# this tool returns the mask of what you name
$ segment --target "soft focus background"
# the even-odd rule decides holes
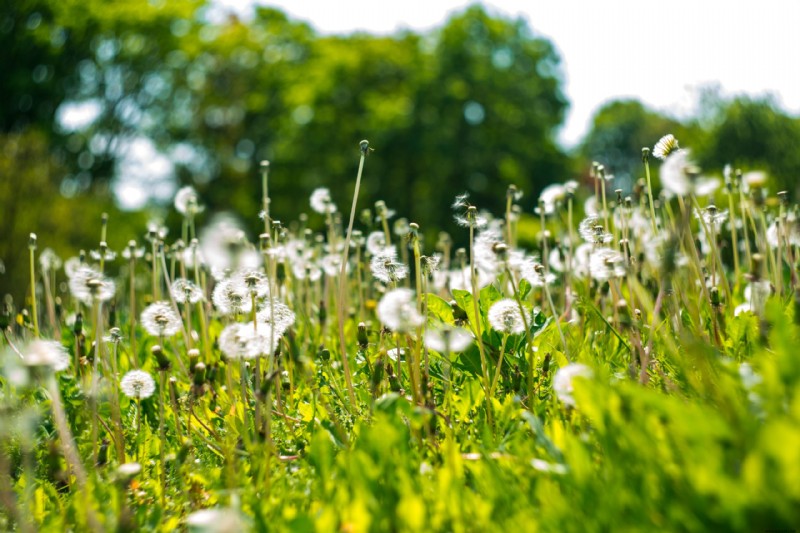
[[[455,194],[469,190],[476,205],[500,212],[508,184],[514,183],[527,193],[523,204],[531,217],[538,191],[550,182],[585,178],[592,160],[602,162],[616,177],[614,188],[629,189],[642,174],[640,151],[668,132],[693,149],[706,174],[720,174],[724,164],[768,171],[775,189],[797,190],[800,173],[800,83],[795,67],[781,59],[800,49],[800,34],[790,26],[800,18],[800,3],[760,1],[757,6],[732,6],[721,2],[653,4],[652,10],[638,2],[583,3],[497,2],[471,6],[457,2],[398,3],[392,7],[352,2],[286,2],[275,8],[244,1],[162,0],[0,0],[0,283],[0,293],[21,298],[27,284],[28,234],[37,232],[40,248],[51,247],[64,257],[98,247],[100,213],[110,213],[109,246],[119,252],[129,239],[143,240],[147,220],[161,219],[176,232],[178,220],[169,210],[173,193],[182,185],[193,184],[205,199],[205,217],[218,210],[233,210],[257,234],[260,191],[259,160],[270,159],[274,217],[290,221],[306,210],[308,194],[316,187],[329,186],[342,211],[349,208],[358,156],[358,140],[368,138],[375,150],[367,165],[360,207],[382,198],[401,215],[419,223],[430,242],[439,230],[452,228],[449,204]]]

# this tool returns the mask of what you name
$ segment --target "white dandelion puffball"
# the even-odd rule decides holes
[[[329,189],[325,188],[317,188],[312,193],[310,197],[310,204],[313,210],[321,214],[328,214],[336,212],[336,206],[332,201]]]
[[[530,317],[528,311],[524,311],[528,316],[524,317],[518,303],[514,300],[506,298],[494,303],[489,310],[488,315],[488,320],[493,329],[502,333],[515,334],[523,333],[525,330],[525,323]]]
[[[573,395],[574,389],[573,378],[582,378],[591,379],[593,376],[593,371],[585,365],[577,363],[573,363],[559,369],[553,377],[553,389],[560,401],[565,404],[574,407],[576,404]]]
[[[24,351],[24,364],[30,367],[49,367],[56,371],[61,371],[67,369],[70,363],[69,355],[67,350],[60,342],[51,340],[37,340],[30,343]]]
[[[268,300],[257,314],[257,320],[260,326],[264,328],[268,331],[274,327],[274,334],[283,335],[296,322],[296,314],[285,304],[273,298],[271,301]]]
[[[386,284],[404,279],[409,275],[409,268],[403,263],[397,260],[395,247],[388,247],[383,249],[372,257],[370,263],[370,267],[373,277]]]
[[[440,353],[460,353],[467,349],[474,341],[473,336],[463,328],[445,328],[441,329],[431,329],[426,331],[424,338],[425,345],[430,349]]]
[[[173,297],[177,303],[186,303],[195,304],[199,302],[203,299],[203,293],[201,289],[191,281],[182,278],[178,278],[172,283],[171,292]]]
[[[228,278],[221,281],[216,285],[212,294],[212,300],[214,305],[221,314],[226,315],[244,314],[250,312],[252,308],[252,300],[247,291],[247,287],[242,283],[237,283],[236,280]]]
[[[407,332],[423,324],[425,319],[417,310],[413,291],[405,288],[400,288],[387,292],[382,298],[377,307],[377,313],[378,317],[383,324],[393,331],[398,332]]]
[[[685,196],[690,192],[692,185],[688,174],[688,170],[694,167],[694,163],[690,158],[690,151],[686,149],[680,149],[673,152],[666,158],[661,166],[660,171],[661,184],[668,196]]]
[[[88,266],[80,266],[69,279],[69,285],[70,291],[75,298],[88,305],[92,305],[95,302],[104,302],[110,300],[115,294],[115,286],[114,282],[106,278],[99,272]]]
[[[141,370],[132,370],[125,374],[120,383],[120,388],[128,398],[145,399],[151,396],[155,391],[155,382],[150,374]]]
[[[186,519],[186,524],[190,532],[217,533],[226,533],[247,530],[247,525],[240,515],[234,509],[222,508],[205,509],[189,514]]]
[[[169,303],[165,301],[162,301],[151,304],[142,311],[140,321],[147,332],[152,335],[157,336],[171,337],[176,334],[180,330],[182,323],[180,318],[174,311]]]
[[[191,186],[185,186],[177,191],[174,201],[174,206],[178,212],[184,215],[193,215],[202,211],[204,209],[199,204],[199,196],[195,189]]]

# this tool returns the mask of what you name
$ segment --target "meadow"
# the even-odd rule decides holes
[[[458,190],[440,208],[451,210],[463,233],[425,240],[424,229],[391,210],[391,199],[358,197],[362,181],[371,179],[369,142],[353,143],[352,176],[336,176],[336,183],[357,182],[351,205],[336,206],[327,187],[314,190],[305,213],[290,221],[271,218],[270,173],[282,171],[263,161],[252,187],[261,198],[261,213],[208,214],[191,186],[179,190],[173,204],[183,221],[180,234],[170,234],[155,220],[120,251],[108,248],[114,218],[96,220],[97,248],[63,260],[50,250],[47,236],[30,227],[28,298],[4,302],[0,318],[3,333],[0,387],[0,528],[10,531],[698,531],[794,531],[800,524],[800,297],[797,275],[800,229],[797,205],[762,172],[699,168],[674,137],[667,135],[642,152],[642,180],[622,192],[600,162],[593,165],[589,182],[552,183],[533,201],[515,187],[494,192],[505,200],[505,212],[489,214]],[[247,236],[239,219],[262,219],[262,234]],[[650,177],[658,165],[660,184]]]

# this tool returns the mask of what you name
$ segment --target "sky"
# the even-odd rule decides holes
[[[773,94],[787,111],[800,115],[800,71],[796,63],[800,49],[800,0],[764,0],[757,2],[738,0],[708,0],[656,2],[625,0],[594,1],[562,0],[492,0],[482,2],[492,13],[525,18],[534,32],[551,40],[561,56],[565,93],[571,105],[564,127],[559,131],[559,139],[567,148],[577,144],[590,127],[592,116],[603,103],[617,98],[636,97],[655,109],[681,117],[692,114],[696,107],[698,90],[717,84],[725,96],[747,93],[753,95]],[[293,17],[307,22],[321,34],[344,34],[357,31],[388,35],[400,29],[427,30],[442,25],[450,14],[464,9],[470,2],[451,0],[360,1],[348,0],[216,0],[217,6],[248,16],[254,2],[279,8]]]

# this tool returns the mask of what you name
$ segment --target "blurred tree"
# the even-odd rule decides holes
[[[597,161],[606,167],[607,172],[615,176],[613,187],[628,191],[636,180],[644,175],[644,169],[641,157],[641,149],[648,146],[650,150],[662,136],[671,133],[677,138],[682,146],[692,146],[703,134],[695,123],[684,124],[679,121],[649,109],[639,101],[634,99],[610,101],[597,111],[592,121],[592,126],[580,146],[578,152],[582,160],[583,169],[588,169],[592,161]],[[651,171],[656,175],[658,165],[651,165]]]
[[[561,92],[558,59],[548,41],[534,37],[525,22],[490,16],[482,7],[473,7],[450,19],[442,29],[426,35],[407,33],[385,38],[359,34],[343,37],[316,37],[306,26],[290,22],[278,11],[261,8],[250,25],[233,19],[220,27],[218,37],[210,46],[216,59],[207,75],[212,84],[198,98],[190,137],[217,176],[203,190],[211,205],[227,204],[252,217],[258,210],[257,159],[271,159],[275,217],[292,217],[308,207],[306,196],[314,187],[329,186],[343,210],[349,201],[358,157],[357,142],[367,137],[376,151],[367,166],[361,208],[382,197],[397,211],[430,229],[449,226],[452,216],[447,207],[455,194],[470,189],[478,206],[502,210],[506,186],[512,182],[531,192],[563,177],[568,160],[554,140],[553,131],[562,121],[567,104]],[[232,113],[235,125],[211,119]],[[236,58],[244,58],[247,64],[237,65]]]
[[[775,100],[771,97],[753,98],[742,95],[729,102],[718,101],[715,116],[712,120],[707,140],[699,154],[700,162],[704,168],[712,168],[721,169],[726,163],[744,169],[764,169],[773,177],[777,190],[788,190],[796,193],[800,192],[800,152],[797,148],[800,144],[800,119],[788,115],[780,110]]]

